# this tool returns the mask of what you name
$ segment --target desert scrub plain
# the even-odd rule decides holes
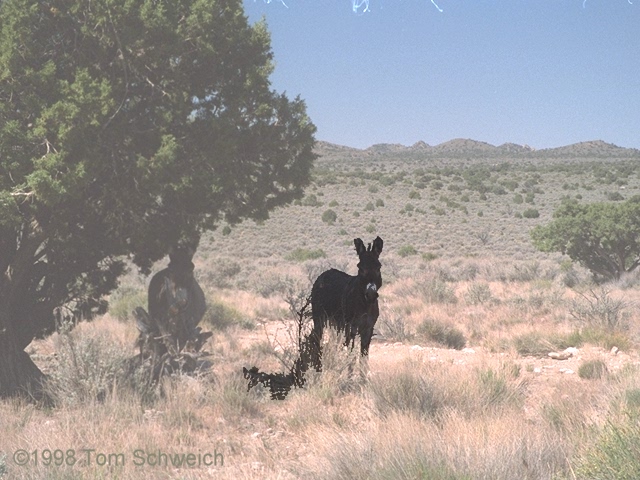
[[[555,208],[567,197],[583,202],[620,201],[640,192],[640,153],[594,142],[536,153],[517,146],[492,147],[478,142],[454,141],[439,147],[381,145],[362,151],[320,143],[314,178],[303,199],[274,213],[268,221],[221,227],[202,241],[195,260],[199,280],[207,294],[209,309],[202,324],[215,333],[207,346],[211,366],[200,375],[165,378],[160,388],[149,388],[138,374],[125,374],[126,360],[135,354],[136,331],[130,310],[145,303],[148,280],[132,270],[111,297],[107,315],[31,344],[28,351],[51,378],[49,388],[58,404],[48,408],[16,400],[0,401],[0,479],[193,479],[216,478],[404,479],[640,479],[640,274],[630,274],[617,281],[594,286],[589,273],[565,257],[536,252],[528,234],[532,227],[549,221]],[[369,243],[378,234],[384,241],[380,316],[367,363],[340,347],[335,336],[327,335],[323,374],[309,373],[306,388],[292,391],[285,401],[273,401],[259,385],[248,392],[241,368],[255,365],[268,372],[288,370],[295,355],[295,324],[289,306],[299,306],[316,276],[330,266],[356,273],[355,236]],[[215,465],[190,467],[135,465],[134,451],[217,455]],[[75,450],[75,465],[56,465],[56,459],[18,467],[11,458],[17,449],[34,450]],[[564,360],[551,359],[547,354],[568,349],[573,354]],[[89,462],[81,449],[95,449]]]

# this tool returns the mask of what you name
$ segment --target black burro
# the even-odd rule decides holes
[[[317,371],[321,371],[321,342],[324,329],[327,325],[345,334],[345,345],[353,347],[356,335],[360,336],[361,355],[367,356],[375,324],[379,316],[378,291],[382,285],[380,255],[383,248],[383,240],[378,236],[367,248],[360,238],[354,239],[355,248],[359,257],[358,274],[353,276],[336,269],[331,269],[324,272],[317,278],[313,286],[311,296],[312,314],[314,326],[311,336],[315,354],[312,363]]]

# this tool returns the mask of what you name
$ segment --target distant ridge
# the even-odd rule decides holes
[[[537,150],[527,145],[521,145],[513,143],[506,143],[496,147],[486,142],[457,138],[432,147],[423,141],[419,141],[411,146],[406,146],[399,144],[377,144],[364,149],[360,149],[338,145],[322,141],[316,143],[316,153],[322,156],[329,157],[341,156],[350,157],[383,156],[438,157],[445,158],[474,157],[553,158],[640,158],[640,149],[626,148],[599,140],[587,141],[560,147]]]

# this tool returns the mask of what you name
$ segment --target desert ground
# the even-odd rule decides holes
[[[209,306],[201,326],[215,333],[205,346],[207,365],[196,375],[173,375],[152,388],[143,379],[123,374],[127,360],[136,355],[133,308],[145,305],[149,279],[132,267],[111,297],[108,314],[32,343],[27,350],[48,377],[55,406],[42,406],[17,399],[0,401],[0,479],[204,479],[208,478],[287,479],[640,479],[640,274],[632,272],[615,281],[594,284],[591,273],[564,255],[538,252],[530,241],[530,228],[548,222],[564,197],[584,202],[622,201],[640,193],[640,153],[623,151],[601,142],[591,142],[558,151],[535,153],[525,150],[488,151],[478,144],[460,141],[436,152],[422,147],[378,146],[362,151],[321,143],[312,181],[301,200],[274,212],[267,221],[225,225],[204,236],[193,262]],[[284,401],[274,401],[261,385],[248,390],[241,368],[255,366],[270,372],[287,371],[296,355],[296,317],[292,312],[310,292],[313,280],[330,266],[356,274],[355,237],[370,243],[377,235],[384,240],[380,313],[368,360],[341,346],[337,335],[326,335],[323,373],[308,372],[305,388],[292,390]],[[191,453],[193,462],[175,465]]]

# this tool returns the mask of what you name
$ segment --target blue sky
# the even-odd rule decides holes
[[[587,0],[583,7],[583,0],[435,0],[443,12],[439,12],[429,0],[370,0],[370,12],[353,14],[351,0],[285,0],[288,8],[277,2],[245,0],[244,6],[251,23],[265,15],[272,37],[276,66],[272,79],[273,88],[293,96],[298,94],[307,102],[308,112],[318,128],[317,139],[360,148],[379,143],[398,143],[410,145],[422,139],[432,146],[454,138],[471,138],[497,145],[507,142],[526,144],[539,149],[598,139],[626,147],[640,148],[640,0]]]

